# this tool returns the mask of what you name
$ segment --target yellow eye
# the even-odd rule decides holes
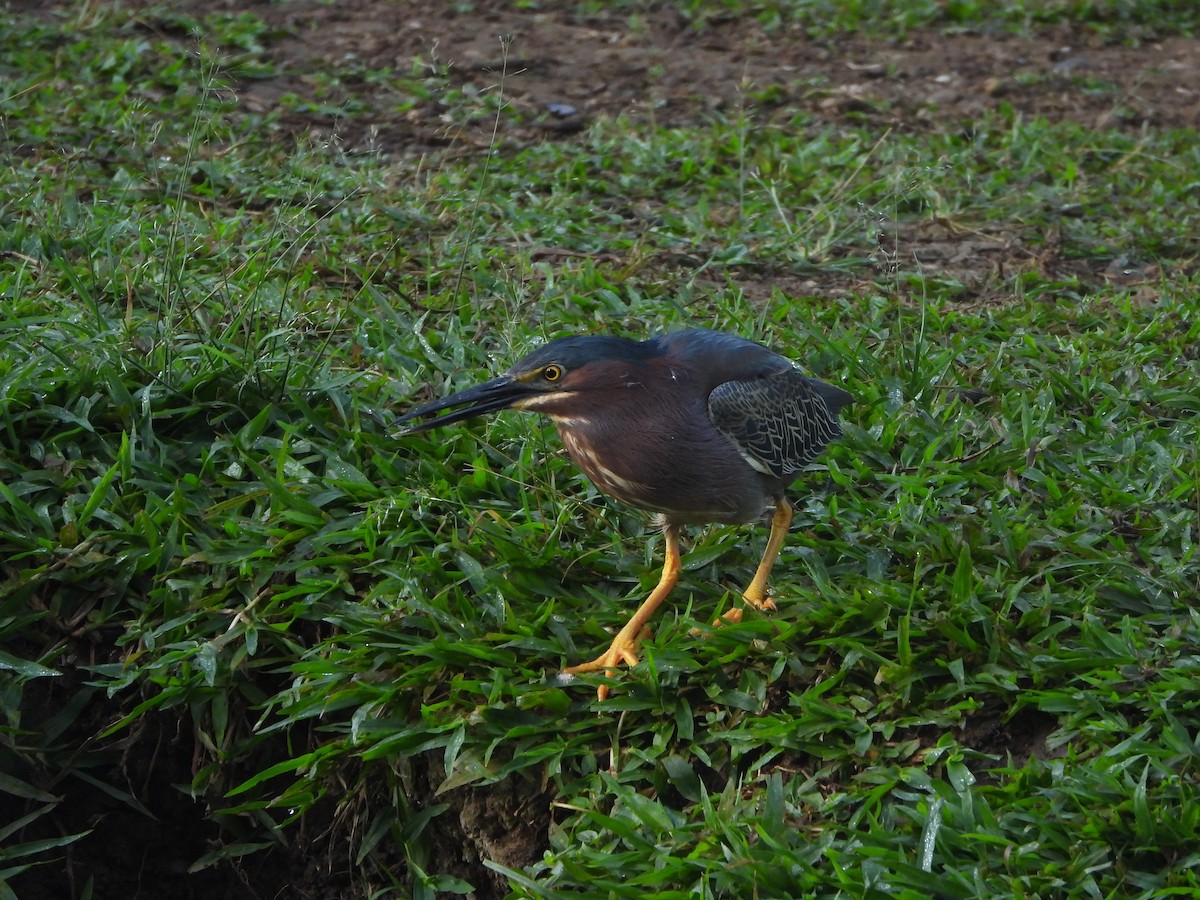
[[[563,377],[564,371],[562,367],[556,364],[549,364],[542,371],[542,376],[546,382],[557,382]]]

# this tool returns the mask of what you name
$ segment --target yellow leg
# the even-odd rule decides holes
[[[677,583],[681,567],[678,526],[668,525],[665,530],[665,556],[663,570],[658,584],[613,640],[608,650],[595,660],[564,669],[564,674],[576,675],[601,670],[615,669],[622,663],[633,667],[638,661],[638,649],[642,631],[658,607],[670,593]],[[597,692],[599,700],[604,701],[609,693],[608,685],[600,685]]]
[[[775,604],[767,594],[767,581],[784,542],[792,520],[793,512],[786,499],[780,498],[777,502],[771,525],[771,529],[766,549],[750,584],[743,595],[745,601],[760,610],[775,609]],[[738,607],[730,610],[721,617],[725,622],[732,623],[740,622],[742,617],[742,608]]]

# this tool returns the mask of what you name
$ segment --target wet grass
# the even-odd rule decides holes
[[[204,822],[181,851],[193,872],[245,871],[291,848],[351,894],[521,896],[1157,897],[1200,890],[1197,854],[1200,464],[1195,257],[1200,224],[1196,133],[1092,131],[997,113],[975,127],[908,133],[797,120],[769,129],[737,118],[674,132],[603,120],[575,140],[418,162],[303,141],[232,103],[228,65],[255,68],[263,27],[247,16],[205,22],[228,56],[141,30],[136,19],[94,10],[85,17],[4,32],[6,189],[0,203],[0,784],[0,894],[11,896],[69,860],[70,896],[91,896],[106,822],[167,817],[152,783],[172,784]],[[518,414],[397,441],[390,421],[414,400],[480,380],[549,335],[611,331],[637,336],[694,324],[759,338],[856,394],[844,437],[797,486],[797,521],[773,580],[778,611],[709,633],[705,626],[748,580],[766,536],[761,529],[701,528],[689,536],[680,588],[655,621],[642,666],[612,678],[613,698],[597,704],[593,678],[563,686],[554,673],[600,650],[656,579],[660,542],[640,515],[604,499],[571,468],[545,424]],[[1023,264],[950,275],[911,254],[906,235],[931,227],[1003,237]],[[743,287],[775,282],[800,288],[750,295]],[[428,76],[396,90],[431,90]]]

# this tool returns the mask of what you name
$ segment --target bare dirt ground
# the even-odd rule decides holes
[[[280,74],[241,85],[242,100],[253,108],[272,106],[285,92],[315,100],[322,92],[319,75],[355,62],[365,68],[410,72],[414,64],[448,66],[455,77],[482,90],[494,86],[504,70],[506,95],[534,123],[514,138],[569,134],[596,116],[623,114],[667,125],[692,124],[713,112],[753,106],[761,117],[778,110],[804,110],[821,119],[874,120],[901,128],[919,128],[929,121],[969,121],[1004,102],[1026,116],[1074,120],[1091,127],[1125,128],[1194,126],[1200,119],[1200,47],[1194,39],[1169,36],[1157,44],[1129,47],[1107,44],[1099,37],[1059,27],[1033,35],[916,33],[900,45],[859,38],[836,42],[815,42],[796,31],[768,32],[755,22],[732,18],[697,29],[668,7],[631,18],[623,13],[582,18],[548,4],[544,9],[518,9],[503,0],[481,0],[458,14],[451,3],[410,4],[384,0],[291,0],[192,0],[178,4],[198,13],[250,11],[278,28],[267,50]],[[417,152],[460,139],[447,133],[436,102],[397,117],[377,85],[342,85],[375,112],[341,124],[315,116],[289,116],[298,127],[351,129],[351,141],[371,130],[374,145],[386,151]],[[506,62],[501,36],[511,36]]]
[[[568,140],[597,117],[620,115],[660,125],[689,125],[719,114],[747,115],[756,125],[791,119],[800,110],[820,123],[900,129],[967,127],[1001,104],[1023,117],[1075,121],[1090,128],[1124,129],[1194,127],[1200,120],[1200,44],[1190,38],[1166,36],[1156,43],[1124,47],[1066,25],[1028,34],[925,31],[898,43],[860,37],[818,41],[797,30],[767,30],[755,21],[730,17],[697,27],[665,4],[633,17],[623,12],[580,16],[551,3],[540,9],[518,9],[505,0],[419,4],[379,0],[291,0],[191,0],[184,5],[195,13],[252,11],[275,28],[266,50],[277,74],[238,84],[239,99],[251,110],[266,111],[289,94],[333,108],[350,101],[367,112],[344,118],[332,113],[288,112],[285,127],[322,136],[336,133],[347,146],[398,154],[471,153],[492,143],[493,118],[451,125],[436,95],[414,105],[373,84],[342,79],[333,93],[325,74],[354,63],[366,70],[447,71],[458,84],[482,92],[495,89],[502,78],[505,98],[519,114],[500,136],[509,145],[547,140]],[[926,222],[886,236],[893,258],[910,260],[963,284],[965,305],[1004,302],[1003,279],[1029,269],[1056,280],[1141,285],[1152,296],[1159,269],[1122,260],[1079,260],[1060,253],[1052,234],[1032,245],[1016,231],[991,227],[983,233]],[[766,299],[777,289],[797,296],[853,288],[858,280],[838,273],[792,276],[747,271],[712,275],[733,280],[752,299]]]
[[[503,135],[505,142],[570,141],[592,120],[610,115],[667,125],[696,124],[716,114],[745,113],[761,123],[790,118],[798,109],[829,125],[873,123],[901,130],[965,126],[1002,104],[1027,117],[1069,120],[1100,129],[1195,127],[1200,120],[1200,41],[1171,37],[1137,47],[1108,44],[1093,35],[1061,26],[1026,35],[920,32],[897,44],[863,38],[816,42],[795,31],[767,31],[751,20],[716,20],[698,29],[668,7],[653,7],[633,19],[625,13],[578,16],[549,2],[540,9],[520,9],[503,0],[477,0],[473,4],[382,0],[176,0],[171,7],[194,14],[251,12],[272,26],[263,44],[273,73],[233,84],[241,103],[251,110],[268,110],[291,94],[331,112],[285,112],[283,126],[294,134],[338,135],[343,144],[398,155],[469,153],[490,143],[492,120],[448,126],[444,109],[433,95],[413,106],[374,82],[329,76],[352,62],[361,70],[445,67],[458,84],[488,91],[504,76],[506,98],[522,113]],[[99,854],[80,844],[67,872],[96,873],[97,896],[342,898],[360,895],[345,873],[347,853],[314,818],[303,847],[248,857],[245,866],[187,876],[185,867],[220,838],[184,794],[165,787],[161,825],[98,797],[95,820],[113,838]],[[1011,234],[961,233],[931,222],[901,234],[899,250],[935,269],[984,284],[999,270],[1036,266],[1097,280],[1154,276],[1056,256],[1052,240],[1033,250]],[[481,865],[482,855],[512,866],[526,865],[545,850],[545,822],[498,814],[482,795],[437,818],[435,842],[464,856],[459,875],[478,885],[477,897],[504,896],[503,880]],[[47,869],[44,881],[30,882],[21,897],[77,896],[80,888],[62,885],[62,870]],[[162,741],[175,782],[188,782],[187,748],[165,727]],[[146,9],[144,28],[181,41],[194,40],[139,0],[129,2]],[[8,11],[49,17],[79,4],[8,0]],[[748,294],[770,289],[750,278],[742,284]],[[357,111],[350,118],[335,113],[350,101]]]
[[[391,69],[400,73],[445,73],[464,90],[495,91],[502,79],[504,98],[519,114],[504,122],[500,138],[509,146],[546,140],[569,141],[596,118],[617,115],[661,125],[692,125],[714,115],[746,115],[756,126],[790,120],[799,111],[828,126],[876,124],[880,129],[968,128],[986,112],[1003,107],[1022,117],[1074,121],[1092,129],[1193,128],[1200,122],[1200,41],[1171,35],[1127,47],[1090,32],[1063,25],[1017,35],[1000,31],[914,32],[900,43],[862,37],[814,41],[798,29],[770,30],[746,18],[711,19],[699,28],[665,3],[633,16],[621,11],[581,16],[557,3],[524,10],[505,0],[415,3],[392,0],[177,0],[169,6],[197,17],[212,13],[252,13],[271,26],[263,45],[271,74],[242,80],[232,86],[245,109],[262,112],[287,103],[281,123],[289,133],[336,137],[346,148],[398,155],[470,154],[493,143],[493,116],[466,121],[450,116],[438,92],[416,101],[373,79],[343,74]],[[1031,269],[1052,280],[1078,279],[1091,287],[1114,281],[1154,297],[1159,268],[1123,259],[1079,259],[1060,252],[1054,233],[1031,240],[1010,227],[988,226],[983,233],[929,220],[885,236],[890,254],[963,284],[965,306],[1005,302],[1004,279]],[[802,276],[746,271],[711,275],[734,282],[752,299],[766,299],[776,289],[799,296],[855,288],[861,280],[836,272]],[[127,0],[126,6],[144,9],[146,30],[188,43],[196,37],[161,13],[162,2]],[[44,16],[71,4],[8,0],[11,9]]]

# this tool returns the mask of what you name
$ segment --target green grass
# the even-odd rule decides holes
[[[1139,42],[1179,33],[1194,34],[1200,22],[1194,5],[1178,0],[1022,0],[1002,4],[987,0],[719,0],[676,0],[675,5],[681,14],[698,25],[738,18],[754,18],[769,29],[800,28],[813,37],[826,40],[857,32],[890,38],[903,37],[917,29],[976,30],[987,32],[1023,31],[1032,27],[1070,23],[1114,42]],[[645,7],[634,0],[620,0],[616,3],[581,3],[584,9],[597,11],[626,8],[635,16]]]
[[[0,785],[0,895],[75,853],[74,897],[94,889],[79,861],[105,852],[96,799],[162,821],[161,787],[199,800],[207,830],[184,849],[196,872],[230,872],[281,853],[335,874],[350,895],[431,897],[440,892],[524,896],[1160,897],[1198,892],[1200,499],[1196,133],[1095,131],[998,112],[971,130],[887,131],[792,118],[763,127],[736,118],[673,131],[602,119],[577,139],[419,164],[290,139],[275,120],[239,111],[225,87],[230,67],[255,72],[265,29],[248,16],[204,22],[228,57],[148,34],[130,16],[96,15],[3,30],[5,183],[0,205]],[[480,380],[549,335],[609,331],[638,335],[685,325],[717,326],[763,340],[856,394],[842,440],[797,487],[797,520],[773,579],[778,612],[709,633],[704,625],[745,586],[766,537],[762,529],[703,528],[689,536],[680,588],[656,619],[643,664],[612,679],[613,698],[597,704],[593,679],[563,685],[554,673],[600,649],[656,579],[661,546],[640,515],[604,499],[566,463],[545,424],[517,414],[397,441],[390,421],[414,400]],[[932,223],[1005,237],[1027,263],[967,282],[912,259],[902,235]],[[1088,276],[1116,257],[1160,267],[1151,283],[1122,288]],[[374,74],[415,97],[452,87],[431,75]],[[808,280],[813,292],[750,299],[743,286]],[[1051,254],[1078,267],[1039,266]]]

